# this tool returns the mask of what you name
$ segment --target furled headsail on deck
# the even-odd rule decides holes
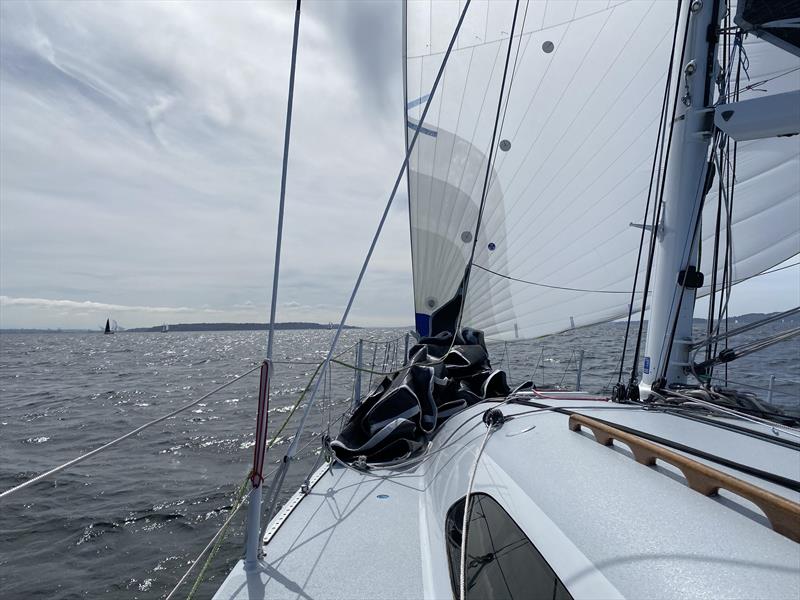
[[[408,458],[424,448],[430,437],[445,420],[471,405],[488,398],[505,396],[510,392],[504,371],[492,369],[482,332],[465,327],[457,336],[444,332],[436,336],[422,338],[409,352],[409,366],[383,379],[357,407],[337,438],[331,442],[331,448],[340,460],[354,461],[361,457],[372,462],[385,462]]]
[[[677,6],[676,1],[521,3],[516,35],[508,40],[515,3],[473,0],[424,124],[418,119],[463,4],[457,2],[411,0],[406,5],[406,76],[407,140],[418,127],[421,131],[411,156],[408,179],[415,303],[418,329],[423,335],[442,327],[460,290],[475,233],[489,154],[493,151],[486,202],[464,307],[463,324],[484,330],[488,339],[529,338],[614,319],[627,313],[643,217]],[[732,277],[735,282],[759,273],[800,252],[800,136],[741,141],[738,153],[736,198],[732,207],[733,254]],[[748,60],[741,99],[800,89],[800,58],[760,38],[748,34],[743,44]],[[502,103],[500,148],[490,148],[507,44],[512,43],[510,92]],[[703,239],[709,244],[714,237],[715,207],[704,213]],[[711,252],[704,252],[701,267],[709,275]],[[705,206],[716,207],[716,185]]]

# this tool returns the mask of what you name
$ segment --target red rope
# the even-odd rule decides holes
[[[269,363],[265,360],[262,364],[261,368],[259,390],[257,417],[253,463],[253,468],[250,477],[253,487],[256,488],[260,486],[264,479],[263,474],[263,468],[266,450],[266,438],[268,421],[269,387]]]

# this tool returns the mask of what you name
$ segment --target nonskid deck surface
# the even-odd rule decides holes
[[[215,598],[399,598],[417,599],[425,596],[421,576],[421,566],[424,560],[418,522],[418,501],[423,479],[415,474],[386,480],[366,477],[342,468],[335,468],[324,475],[286,521],[266,548],[266,565],[261,571],[248,574],[248,585],[244,586],[243,561],[237,564],[233,572],[234,583],[229,579]]]
[[[800,598],[800,545],[774,532],[762,514],[749,503],[734,496],[707,497],[689,488],[678,472],[665,466],[647,467],[635,462],[624,448],[601,446],[589,433],[569,431],[566,414],[516,404],[502,405],[505,415],[518,415],[490,436],[478,469],[474,491],[488,494],[498,501],[542,554],[575,598]],[[445,546],[445,516],[449,508],[465,495],[475,452],[486,431],[480,416],[495,403],[484,403],[451,418],[436,435],[424,461],[411,470],[364,473],[334,465],[285,519],[266,547],[267,559],[261,569],[247,575],[239,562],[214,598],[453,598]],[[602,406],[592,402],[551,400],[551,404],[686,444],[723,457],[800,481],[800,451],[677,416],[615,405]],[[713,466],[797,502],[799,493],[716,464]]]
[[[702,421],[676,415],[637,410],[615,410],[620,405],[610,404],[606,406],[584,403],[576,412],[600,420],[611,421],[615,424],[663,439],[678,445],[677,451],[703,463],[742,479],[753,483],[796,502],[800,502],[800,493],[697,455],[679,451],[681,445],[748,467],[770,473],[800,483],[800,452],[796,449],[775,443],[765,443],[725,428],[732,427],[763,434],[771,435],[769,427],[723,416],[714,416]],[[536,404],[568,408],[563,402],[544,399],[540,396],[533,400]],[[785,435],[780,438],[797,443],[800,439]],[[709,426],[708,421],[720,424],[724,427]],[[608,406],[614,407],[609,411]]]

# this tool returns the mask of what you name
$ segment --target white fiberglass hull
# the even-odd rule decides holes
[[[726,493],[711,498],[689,488],[679,471],[667,465],[648,467],[636,462],[624,446],[603,447],[590,434],[570,431],[567,414],[540,407],[550,404],[671,441],[796,482],[800,480],[800,451],[789,443],[774,443],[742,432],[681,416],[604,402],[544,398],[532,394],[527,397],[538,405],[502,404],[505,416],[516,415],[490,436],[478,466],[473,493],[489,495],[498,502],[540,552],[573,598],[795,598],[800,596],[800,545],[772,530],[765,516],[747,501]],[[497,402],[487,402],[472,407],[453,417],[437,432],[423,460],[411,468],[363,472],[337,465],[320,471],[317,482],[307,494],[301,494],[270,524],[263,565],[247,574],[240,560],[214,598],[454,598],[446,547],[445,518],[452,505],[464,497],[475,455],[487,429],[480,417]],[[689,457],[797,503],[800,494],[786,487],[693,455]]]

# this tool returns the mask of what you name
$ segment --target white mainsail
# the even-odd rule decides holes
[[[642,222],[675,19],[676,1],[615,2],[580,0],[572,2],[521,2],[517,33],[511,41],[513,73],[510,93],[501,114],[502,128],[499,139],[511,143],[507,152],[497,148],[464,309],[463,323],[484,330],[490,339],[529,338],[614,319],[627,313],[641,230],[630,225]],[[415,305],[421,333],[437,310],[456,295],[471,252],[515,2],[473,1],[425,123],[418,124],[420,111],[463,3],[452,1],[409,0],[406,10],[406,85],[409,137],[415,127],[423,127],[410,161],[409,190]],[[753,276],[800,252],[800,136],[743,142],[738,149],[736,196],[733,211],[733,281]],[[800,58],[749,35],[745,45],[750,64],[743,85],[771,79],[741,95],[775,93],[800,86]],[[707,198],[702,233],[705,244],[714,240],[716,185]],[[703,252],[701,269],[709,276],[712,252]]]

